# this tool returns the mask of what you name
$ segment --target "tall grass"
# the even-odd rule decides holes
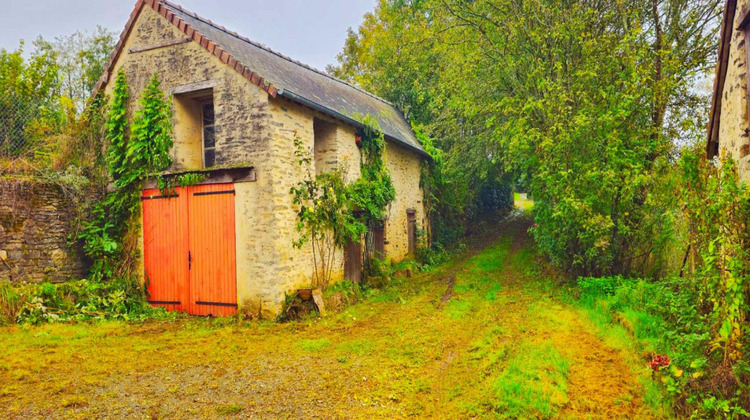
[[[688,280],[680,278],[672,278],[656,281],[618,277],[582,278],[570,290],[578,305],[583,307],[591,319],[599,328],[606,341],[615,347],[637,349],[644,356],[640,362],[645,370],[650,357],[656,354],[666,354],[671,360],[670,366],[643,378],[646,402],[653,406],[669,406],[678,417],[719,418],[741,418],[750,417],[747,410],[750,370],[746,361],[740,360],[732,373],[721,365],[721,352],[711,351],[711,325],[715,324],[710,317],[711,301],[704,298],[697,287]]]
[[[11,324],[16,322],[21,311],[25,304],[25,299],[15,291],[13,287],[8,283],[0,283],[0,325],[7,324]]]

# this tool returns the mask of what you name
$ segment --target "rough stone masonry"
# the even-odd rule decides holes
[[[2,179],[0,183],[0,282],[9,281],[15,284],[23,282],[36,283],[45,281],[56,282],[82,278],[86,268],[82,258],[83,254],[79,247],[69,245],[69,236],[73,230],[75,218],[75,206],[61,187],[55,184],[27,179]]]

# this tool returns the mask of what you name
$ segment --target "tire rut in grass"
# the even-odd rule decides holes
[[[496,243],[498,239],[504,236],[508,236],[512,237],[512,246],[511,253],[514,254],[519,250],[528,244],[528,236],[526,232],[531,222],[526,218],[515,213],[510,213],[499,221],[489,224],[494,226],[494,229],[485,229],[482,234],[477,235],[473,237],[468,251],[455,263],[453,267],[441,280],[446,282],[447,286],[445,291],[436,303],[436,310],[442,310],[448,301],[453,297],[455,284],[457,275],[467,264],[471,259],[479,255],[489,247]],[[504,274],[512,272],[512,269],[507,266],[502,270]]]

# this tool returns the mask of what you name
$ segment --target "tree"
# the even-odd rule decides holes
[[[11,52],[0,48],[0,157],[14,157],[29,152],[34,143],[54,129],[60,122],[57,73],[59,68],[56,61],[57,55],[49,44],[40,39],[34,43],[35,49],[28,59],[24,58],[24,45],[22,41],[17,50]]]
[[[696,94],[690,83],[710,69],[719,11],[717,0],[688,1],[684,0],[579,1],[565,0],[482,0],[469,2],[456,0],[381,1],[356,32],[352,30],[333,74],[361,85],[403,107],[444,152],[444,169],[452,174],[450,187],[476,210],[478,197],[492,179],[514,177],[534,196],[537,226],[533,233],[540,247],[558,264],[571,273],[622,273],[652,270],[663,236],[660,231],[668,217],[668,206],[653,199],[652,192],[669,163],[675,140],[697,135],[700,123],[690,111],[705,107],[705,97]],[[441,205],[463,205],[445,201]]]
[[[99,26],[93,32],[77,31],[72,34],[56,38],[52,45],[58,60],[61,93],[73,100],[79,113],[83,110],[98,80],[104,72],[107,62],[115,46],[115,33]]]

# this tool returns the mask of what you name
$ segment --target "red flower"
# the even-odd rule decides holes
[[[652,360],[649,364],[649,367],[657,373],[661,367],[667,367],[671,364],[669,357],[666,355],[659,355],[657,354],[653,356]]]

